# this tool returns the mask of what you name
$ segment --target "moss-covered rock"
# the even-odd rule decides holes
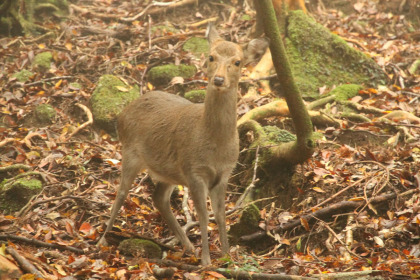
[[[201,54],[208,55],[209,51],[209,44],[207,40],[208,39],[196,37],[193,37],[189,39],[183,44],[183,50],[189,52],[193,53],[196,56],[201,56]]]
[[[39,125],[47,125],[53,123],[56,116],[56,112],[54,108],[51,105],[47,104],[41,104],[35,107],[34,113],[36,120]]]
[[[175,77],[190,78],[194,76],[196,72],[196,68],[194,66],[186,65],[180,64],[182,65],[167,64],[169,65],[157,66],[151,69],[148,74],[148,79],[153,85],[157,86],[166,85]]]
[[[385,84],[387,77],[380,67],[370,58],[361,52],[350,47],[345,41],[322,26],[306,15],[301,11],[291,11],[288,20],[286,43],[286,49],[296,83],[304,97],[310,97],[314,98],[318,97],[318,88],[326,85],[331,87],[335,85],[352,83],[355,84],[364,84],[370,86],[375,86],[379,84]]]
[[[337,87],[330,92],[330,95],[334,95],[335,96],[335,100],[344,101],[348,100],[358,95],[359,91],[363,89],[364,88],[360,85],[354,84],[344,84]]]
[[[230,227],[229,234],[230,242],[233,244],[239,244],[239,238],[242,236],[251,234],[259,230],[259,225],[260,215],[258,207],[254,204],[252,204],[245,208],[238,223],[235,224]]]
[[[110,75],[104,75],[99,80],[97,86],[92,95],[90,101],[95,125],[113,135],[116,135],[116,119],[126,105],[135,99],[139,97],[139,89],[136,85],[132,86],[126,84],[116,76]]]
[[[32,64],[35,69],[42,71],[46,71],[50,69],[52,60],[53,60],[53,57],[51,52],[44,52],[40,53],[35,56]]]
[[[14,74],[13,75],[12,77],[16,78],[19,82],[25,83],[25,82],[29,81],[30,78],[35,74],[30,71],[25,69],[21,71]]]
[[[134,238],[132,239],[127,239],[123,241],[120,243],[118,248],[123,254],[128,255],[139,257],[152,258],[161,258],[162,256],[162,251],[159,245],[149,240],[139,239]]]
[[[33,196],[39,194],[42,190],[42,182],[36,179],[31,179],[21,178],[16,180],[12,179],[5,179],[0,185],[0,211],[4,211],[7,213],[11,213],[19,210],[26,205]]]
[[[193,91],[189,91],[184,94],[184,98],[185,98],[190,101],[194,103],[203,103],[205,99],[206,94],[206,90],[191,90]]]

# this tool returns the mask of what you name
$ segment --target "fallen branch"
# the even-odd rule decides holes
[[[13,138],[5,138],[4,140],[0,141],[0,148],[8,144],[9,143],[14,142],[15,139]]]
[[[297,276],[278,274],[255,273],[237,269],[227,268],[206,267],[204,268],[200,266],[190,265],[182,263],[175,262],[170,260],[150,259],[149,258],[149,262],[167,266],[171,267],[175,267],[179,269],[191,272],[194,271],[214,271],[221,274],[227,278],[232,279],[236,279],[240,280],[245,279],[268,280],[266,279],[275,280],[314,280],[320,278]]]
[[[27,259],[20,255],[17,251],[12,248],[8,247],[6,250],[9,254],[13,256],[13,257],[22,269],[24,271],[35,275],[37,279],[40,278],[40,279],[44,279],[44,276],[37,270],[35,266],[30,263]]]
[[[298,217],[291,221],[274,229],[273,232],[281,232],[291,230],[300,225],[302,219],[308,223],[312,223],[316,219],[325,219],[330,218],[334,215],[338,213],[342,213],[351,212],[360,207],[365,206],[365,201],[342,201],[331,205],[327,207],[316,211],[310,214],[308,214]],[[411,195],[420,191],[419,189],[413,189],[405,192],[401,194],[392,193],[379,196],[374,198],[369,202],[372,204],[377,204],[382,203],[397,197],[403,197]],[[257,232],[240,238],[240,241],[245,242],[253,241],[267,236],[267,233],[263,231]]]
[[[54,243],[49,243],[41,241],[34,239],[25,238],[25,237],[8,234],[0,234],[0,239],[3,240],[11,240],[23,242],[33,245],[41,247],[51,248],[53,249],[66,250],[79,254],[84,254],[84,250],[73,247]]]
[[[82,109],[84,111],[88,118],[88,121],[87,121],[75,129],[65,140],[66,142],[81,130],[90,125],[93,123],[93,116],[89,108],[82,104],[78,103],[76,105]]]

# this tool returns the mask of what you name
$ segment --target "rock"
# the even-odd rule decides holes
[[[288,20],[286,43],[286,50],[288,57],[296,83],[301,92],[304,97],[319,98],[318,89],[326,85],[330,87],[337,85],[350,83],[371,86],[381,85],[386,83],[387,77],[381,68],[369,57],[357,50],[348,46],[347,42],[331,32],[320,24],[300,11],[291,11]]]
[[[47,104],[39,104],[35,109],[34,113],[37,123],[41,126],[50,124],[54,122],[56,116],[56,112],[54,108],[51,105]]]
[[[149,240],[132,238],[133,239],[127,239],[121,242],[118,248],[123,254],[128,255],[139,257],[152,258],[161,258],[162,256],[162,251],[159,245]]]
[[[191,90],[193,91],[189,91],[184,94],[184,98],[185,98],[190,101],[194,103],[203,103],[206,95],[206,90]]]
[[[203,54],[207,56],[209,52],[209,44],[206,38],[192,37],[185,42],[182,49],[185,51],[193,53],[195,56],[200,57],[202,53]]]
[[[16,180],[12,179],[5,179],[0,185],[0,209],[8,213],[11,213],[19,210],[26,205],[33,196],[39,194],[42,190],[42,182],[36,179],[31,179],[21,178]]]
[[[104,75],[99,80],[97,86],[92,95],[90,102],[95,125],[104,130],[112,135],[116,136],[116,119],[126,105],[127,105],[132,101],[139,97],[139,89],[136,85],[132,86],[128,85],[117,77],[112,75]]]
[[[28,81],[33,75],[35,74],[30,71],[25,69],[21,71],[14,74],[13,75],[12,77],[16,78],[19,82],[24,83]]]
[[[34,58],[33,63],[32,61],[32,66],[36,69],[40,71],[45,72],[49,70],[51,66],[51,63],[53,59],[52,54],[51,52],[44,52],[37,54]]]
[[[190,78],[194,76],[196,72],[196,68],[194,66],[186,65],[180,64],[182,65],[167,64],[169,65],[158,66],[154,67],[150,70],[148,74],[148,78],[149,82],[156,86],[165,86],[175,77],[181,77],[185,79]]]

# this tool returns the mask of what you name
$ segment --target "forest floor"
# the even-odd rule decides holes
[[[172,263],[163,263],[145,258],[125,256],[113,247],[98,250],[95,245],[102,232],[120,181],[121,149],[119,141],[89,124],[75,134],[71,133],[88,120],[87,114],[77,103],[88,105],[90,97],[100,76],[104,74],[114,74],[146,91],[154,87],[147,80],[147,72],[151,67],[169,62],[193,64],[200,70],[205,58],[196,59],[181,49],[183,42],[193,36],[204,36],[205,25],[193,25],[207,18],[219,16],[218,29],[229,40],[245,42],[255,19],[242,16],[251,13],[241,5],[213,3],[182,7],[163,13],[163,7],[147,8],[150,1],[134,5],[132,1],[74,1],[70,17],[62,24],[46,19],[42,24],[57,36],[33,38],[18,37],[0,38],[0,156],[1,168],[20,165],[15,169],[0,173],[1,179],[23,173],[25,168],[39,173],[45,181],[43,191],[20,213],[0,215],[0,254],[16,264],[7,248],[24,257],[45,279],[155,279],[157,267],[178,267],[170,272],[174,279],[221,279],[223,270],[199,268],[199,259],[183,255],[179,246],[176,252],[169,251],[167,257]],[[344,122],[341,128],[315,127],[316,131],[324,134],[312,159],[296,168],[301,182],[292,207],[284,210],[269,204],[261,209],[260,228],[275,237],[264,250],[257,251],[248,246],[231,246],[230,258],[215,258],[220,250],[217,227],[212,222],[209,227],[213,267],[238,269],[244,272],[309,277],[319,274],[366,271],[375,271],[385,279],[420,278],[420,202],[419,198],[420,178],[420,71],[412,73],[408,70],[419,57],[420,43],[418,37],[410,36],[404,16],[380,12],[373,6],[363,7],[357,4],[350,15],[345,16],[338,11],[313,8],[309,11],[317,21],[346,40],[354,47],[368,54],[384,69],[390,80],[387,86],[365,89],[354,101],[390,112],[400,110],[412,113],[416,118],[393,118],[393,125],[385,125],[379,122],[363,123]],[[122,233],[135,233],[163,242],[173,236],[151,202],[152,183],[142,174],[136,182],[115,224]],[[46,103],[55,107],[56,115],[54,123],[44,126],[35,126],[32,120],[35,106]],[[334,219],[319,218],[309,222],[308,214],[323,208],[334,207],[344,202],[357,202],[359,207],[334,212]],[[35,55],[46,50],[53,52],[52,68],[45,72],[30,68]],[[173,207],[179,221],[186,223],[182,208],[184,189],[180,188],[173,196]],[[229,186],[226,210],[233,209],[239,194],[246,186]],[[25,84],[18,82],[12,74],[28,68],[34,73]],[[184,87],[203,87],[204,73],[200,71]],[[275,94],[264,96],[248,105],[247,110],[274,100]],[[190,240],[200,249],[199,227],[193,227],[189,233]],[[276,228],[295,220],[299,221],[295,229],[274,232]],[[238,221],[241,211],[228,215],[228,227]],[[144,15],[125,24],[121,19],[130,17],[143,11]],[[161,28],[151,30],[149,26],[170,25],[177,29]],[[170,85],[165,90],[175,93],[180,85]],[[50,248],[48,244],[59,244],[58,248]],[[247,112],[242,105],[239,115]],[[0,280],[8,279],[0,272]],[[190,213],[195,213],[189,202]],[[33,279],[30,273],[25,279]],[[153,11],[153,17],[146,16]]]

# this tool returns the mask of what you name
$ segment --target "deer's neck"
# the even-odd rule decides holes
[[[210,132],[210,136],[222,139],[222,140],[226,141],[230,138],[235,136],[237,129],[236,130],[237,116],[237,87],[222,91],[218,91],[215,87],[209,86],[207,92],[204,104],[204,120],[206,129]]]

